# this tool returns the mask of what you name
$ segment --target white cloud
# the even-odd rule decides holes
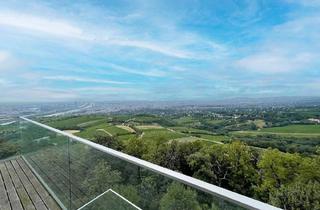
[[[166,75],[167,74],[163,71],[157,70],[155,69],[151,70],[147,70],[143,71],[134,69],[121,66],[114,64],[108,64],[108,66],[109,66],[115,70],[124,72],[132,74],[142,75],[143,76],[158,77],[162,77]]]
[[[278,54],[280,53],[270,51],[270,52],[258,54],[251,55],[240,60],[236,61],[236,66],[239,68],[251,71],[264,73],[268,74],[269,73],[280,73],[299,70],[303,69],[307,66],[312,62],[314,56],[310,54],[306,53],[299,53],[295,55],[285,54]]]
[[[71,76],[46,76],[42,78],[48,80],[70,81],[79,82],[97,83],[117,84],[129,84],[128,82],[114,81],[114,80],[96,79],[86,78]]]
[[[295,3],[300,4],[304,6],[309,6],[307,7],[312,6],[310,7],[320,6],[320,0],[286,0],[290,3]]]
[[[72,91],[78,92],[81,94],[87,93],[90,94],[94,93],[95,95],[99,95],[109,93],[128,94],[143,94],[147,92],[148,91],[136,88],[131,88],[113,87],[108,87],[102,86],[104,87],[99,87],[93,86],[93,87],[75,88],[72,89]]]
[[[272,31],[271,35],[283,38],[290,39],[288,40],[293,39],[304,38],[304,40],[317,39],[314,41],[319,41],[320,28],[318,26],[320,23],[320,17],[317,13],[316,15],[312,14],[311,15],[302,17],[296,17],[295,19],[291,20],[279,25],[275,26],[273,31]],[[307,43],[301,43],[302,46],[306,44]],[[316,44],[318,43],[314,43],[312,44]]]
[[[8,60],[9,56],[9,54],[8,53],[4,51],[0,51],[0,64],[1,64]]]
[[[21,65],[22,63],[13,57],[10,53],[6,51],[1,51],[0,49],[0,73],[7,72],[10,70],[14,69]]]
[[[21,86],[17,84],[10,86],[1,86],[2,79],[0,79],[0,87],[2,88],[0,92],[0,97],[2,102],[40,102],[69,101],[90,99],[95,100],[99,100],[110,99],[119,100],[128,99],[133,100],[146,95],[148,93],[145,89],[123,87],[101,86],[97,86],[78,88],[65,89],[55,88],[45,88],[41,86],[33,85],[25,85]]]
[[[266,34],[262,42],[255,47],[251,47],[252,52],[246,56],[236,61],[235,60],[235,65],[238,69],[264,73],[279,73],[302,70],[307,70],[311,67],[319,64],[320,52],[319,54],[320,43],[319,45],[320,29],[318,26],[320,23],[320,18],[318,14],[311,14],[301,17],[292,15],[290,20],[278,25],[274,26],[272,30]]]
[[[153,43],[144,41],[134,40],[107,40],[109,44],[113,44],[123,46],[131,47],[135,47],[149,50],[163,54],[169,56],[180,58],[192,58],[191,54],[185,51],[183,51],[168,47],[168,44],[164,43]]]
[[[4,79],[0,78],[0,86],[7,86],[11,83],[10,82]]]
[[[13,12],[3,12],[3,10],[0,14],[0,25],[8,26],[13,27],[20,28],[24,30],[28,30],[37,32],[44,33],[56,36],[74,38],[87,40],[90,39],[83,31],[82,29],[63,20],[52,19],[40,17],[35,16],[27,14],[20,14]]]
[[[148,50],[162,54],[168,56],[179,58],[190,58],[190,53],[186,51],[177,49],[171,46],[167,43],[161,43],[154,41],[148,41],[133,39],[128,38],[128,34],[126,32],[122,32],[118,29],[110,26],[108,28],[109,34],[105,34],[105,30],[99,29],[96,32],[92,29],[82,28],[65,20],[61,19],[56,19],[26,14],[12,12],[8,12],[0,11],[0,25],[12,27],[19,29],[24,32],[36,32],[36,35],[49,35],[64,38],[69,38],[90,41],[99,43],[119,46],[126,47],[131,47],[143,49]]]
[[[122,47],[127,47],[150,51],[174,58],[187,59],[207,59],[209,54],[214,57],[212,53],[221,57],[220,53],[225,53],[225,46],[206,39],[196,34],[186,32],[176,29],[171,30],[169,36],[167,31],[161,31],[161,36],[156,39],[149,36],[137,36],[137,33],[140,34],[141,30],[135,31],[112,22],[106,23],[104,27],[84,22],[74,22],[61,18],[55,18],[24,13],[18,13],[14,11],[0,11],[0,25],[14,28],[19,31],[25,33],[30,33],[36,36],[50,36],[56,38],[68,39],[84,41],[88,41],[94,44],[95,43],[107,45],[112,45]],[[188,49],[188,45],[201,46],[206,46],[202,49],[196,50],[194,48]]]
[[[315,90],[320,91],[320,79],[315,79],[317,80],[314,80],[310,82],[307,84],[305,85],[311,88],[313,90]]]
[[[0,95],[1,101],[6,102],[31,102],[38,101],[36,102],[43,101],[71,101],[79,98],[80,97],[76,94],[70,91],[59,90],[42,88],[36,87],[30,87],[26,88],[26,87],[22,88],[17,87],[15,88],[5,89],[2,91],[0,91]]]

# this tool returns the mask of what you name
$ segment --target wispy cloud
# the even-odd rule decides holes
[[[269,32],[264,35],[264,39],[259,44],[254,47],[250,46],[252,52],[234,62],[237,69],[248,70],[254,72],[267,73],[278,73],[293,72],[298,70],[305,71],[319,64],[319,59],[320,55],[319,51],[320,43],[319,45],[320,30],[318,26],[320,23],[320,18],[318,14],[310,13],[311,14],[300,16],[302,15],[294,15],[287,21],[281,24],[275,25]]]
[[[192,53],[186,50],[182,50],[167,43],[163,43],[158,41],[148,41],[131,38],[126,34],[127,32],[120,30],[113,25],[108,27],[108,31],[112,33],[106,33],[106,29],[83,28],[72,22],[62,19],[52,18],[8,11],[0,11],[0,25],[19,29],[23,32],[34,32],[34,35],[48,35],[66,39],[67,38],[89,41],[96,43],[100,43],[110,45],[114,45],[122,47],[126,47],[137,48],[150,51],[172,57],[188,59],[192,58]]]
[[[112,93],[121,95],[125,94],[126,95],[131,94],[135,95],[140,94],[145,94],[149,92],[147,91],[142,89],[136,88],[117,87],[113,87],[99,86],[98,87],[94,86],[92,87],[76,88],[72,88],[72,91],[81,94],[92,94],[94,91],[94,96],[103,94]]]
[[[311,54],[305,53],[298,53],[293,55],[291,54],[283,54],[276,52],[269,51],[269,52],[251,55],[240,60],[236,61],[236,68],[240,68],[246,70],[268,74],[271,73],[281,73],[299,70],[302,70],[311,63],[315,57]]]
[[[145,76],[154,77],[162,77],[166,75],[167,74],[163,71],[155,69],[151,70],[139,70],[118,65],[109,63],[110,64],[106,64],[109,66],[113,69],[119,71],[128,73],[133,74]]]
[[[4,51],[0,51],[0,63],[2,63],[8,60],[9,56],[9,54],[8,53]]]
[[[24,30],[24,31],[29,30],[35,32],[62,37],[81,39],[87,40],[90,39],[83,31],[82,29],[64,20],[52,19],[26,14],[17,13],[10,11],[11,12],[5,11],[0,11],[0,25],[13,27]]]
[[[118,85],[125,84],[129,84],[129,82],[116,81],[112,80],[98,79],[94,79],[81,77],[69,76],[46,76],[42,79],[51,80],[66,81],[75,82],[79,82],[94,83],[98,83],[115,84],[120,84]]]
[[[59,90],[40,87],[29,87],[27,88],[16,88],[4,89],[0,93],[1,101],[12,102],[21,102],[50,101],[70,101],[79,99],[79,96],[76,94],[66,90]]]
[[[168,47],[169,46],[165,43],[159,43],[136,40],[106,40],[108,44],[112,44],[129,47],[133,47],[145,49],[163,54],[169,56],[180,58],[192,58],[191,54],[189,52],[176,49]]]
[[[10,85],[10,82],[5,79],[0,78],[0,86],[6,86]]]
[[[320,6],[320,1],[318,0],[286,0],[290,3],[293,3],[300,4],[304,6],[309,6],[307,7],[312,6],[310,7]]]
[[[1,74],[1,73],[8,72],[13,69],[19,67],[22,63],[22,62],[17,60],[17,59],[13,57],[11,53],[7,51],[1,51],[0,49],[0,76]]]

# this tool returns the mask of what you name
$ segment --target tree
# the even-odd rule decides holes
[[[152,157],[152,159],[151,161],[157,164],[170,169],[175,170],[179,170],[180,168],[180,158],[181,158],[178,147],[178,142],[176,141],[172,141],[170,142],[165,144],[161,144],[158,149]]]
[[[142,209],[160,209],[159,205],[161,197],[166,191],[168,184],[169,179],[165,178],[161,175],[157,175],[153,174],[154,175],[147,175],[146,177],[142,178],[141,183],[139,186],[139,194],[141,197],[141,205]]]
[[[95,142],[104,146],[117,150],[121,150],[122,147],[120,143],[117,138],[113,137],[115,136],[103,135],[96,135],[94,139],[94,143]]]
[[[146,143],[147,147],[147,153],[143,155],[143,157],[142,158],[148,161],[151,161],[155,159],[154,156],[161,147],[162,145],[167,143],[167,139],[163,136],[159,135],[160,136],[156,136],[153,138],[144,138],[144,142]]]
[[[263,200],[267,201],[270,193],[275,190],[280,188],[283,185],[291,183],[295,179],[299,176],[299,170],[301,166],[303,161],[301,157],[297,154],[282,153],[276,149],[268,149],[263,152],[259,161],[258,166],[260,170],[261,176],[262,181],[257,190]]]
[[[126,184],[128,185],[120,185],[114,188],[115,191],[127,199],[131,202],[135,204],[138,204],[140,201],[140,197],[138,193],[137,188],[135,186],[128,184],[130,185]]]
[[[260,170],[262,183],[257,188],[257,195],[263,200],[279,207],[286,209],[296,210],[301,209],[320,209],[319,205],[320,175],[320,158],[318,154],[312,158],[308,157],[303,157],[298,154],[283,153],[275,149],[267,149],[262,154],[258,166]]]
[[[239,142],[234,142],[230,144],[220,145],[213,145],[212,147],[206,148],[190,156],[188,160],[191,168],[194,172],[193,176],[216,185],[233,190],[238,192],[249,196],[253,195],[254,191],[254,187],[258,181],[258,174],[256,168],[256,156],[254,152],[248,147],[244,144]]]
[[[302,181],[306,183],[311,180],[315,181],[319,183],[320,183],[320,151],[318,151],[317,154],[312,157],[304,157],[302,160],[302,162],[298,172],[299,172],[300,176],[298,177],[300,181]]]
[[[275,191],[271,192],[270,197],[270,203],[273,205],[278,206],[284,209],[289,210],[306,210],[311,209],[316,210],[320,210],[320,184],[317,182],[313,182],[311,181],[306,184],[302,182],[297,182],[287,185],[283,185]]]
[[[91,169],[84,182],[84,186],[88,189],[90,195],[98,195],[111,188],[118,185],[121,181],[121,174],[120,172],[116,170],[112,170],[111,166],[105,161],[104,160],[100,160],[95,166],[92,171]]]
[[[143,155],[147,153],[147,146],[142,139],[136,138],[132,138],[131,140],[130,138],[124,148],[125,153],[132,155],[139,158],[142,158]]]
[[[197,196],[196,192],[180,184],[174,182],[168,187],[167,192],[162,198],[160,202],[160,209],[163,210],[201,210],[200,206],[197,200]]]
[[[1,141],[0,139],[0,159],[3,159],[8,157],[11,156],[15,155],[19,151],[19,147],[15,144],[7,142]]]
[[[258,128],[256,124],[254,123],[250,123],[250,129],[253,130],[257,130]]]
[[[202,148],[202,143],[201,141],[191,142],[182,142],[174,141],[173,139],[173,141],[163,144],[160,145],[152,157],[151,161],[157,164],[170,169],[182,172],[183,173],[188,175],[192,175],[192,172],[187,160],[188,157],[198,151]]]

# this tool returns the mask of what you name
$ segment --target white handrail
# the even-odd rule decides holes
[[[248,209],[259,210],[280,210],[280,208],[275,207],[266,203],[253,199],[220,187],[211,184],[189,176],[180,173],[160,166],[149,162],[126,154],[109,148],[85,139],[73,135],[46,125],[24,117],[19,117],[22,119],[46,129],[54,132],[68,137],[74,140],[82,143],[117,158],[124,160],[133,164],[152,171],[159,174],[190,186],[199,190],[213,195],[222,199],[243,207]]]

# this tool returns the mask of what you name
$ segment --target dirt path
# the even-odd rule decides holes
[[[190,136],[188,137],[197,138],[197,140],[200,140],[209,142],[219,144],[225,144],[223,143],[218,141],[206,139],[198,137],[192,136]],[[183,134],[185,133],[179,132],[170,128],[168,128],[166,129],[172,132],[177,133]],[[181,137],[184,138],[189,138],[187,137]]]
[[[103,129],[97,129],[97,131],[101,131],[107,134],[112,137],[113,135],[109,132]]]
[[[166,129],[172,132],[177,133],[178,133],[178,132],[170,128],[168,128]],[[179,131],[179,133],[180,133],[180,132]]]
[[[123,129],[131,133],[135,133],[135,130],[130,127],[123,124],[121,125],[117,125],[115,126],[121,129]]]
[[[163,129],[165,128],[159,125],[140,125],[135,127],[137,127],[137,128],[141,130],[156,129]]]
[[[62,130],[65,132],[70,134],[74,134],[80,132],[80,130]]]
[[[143,131],[140,136],[137,138],[142,139],[145,133]]]

